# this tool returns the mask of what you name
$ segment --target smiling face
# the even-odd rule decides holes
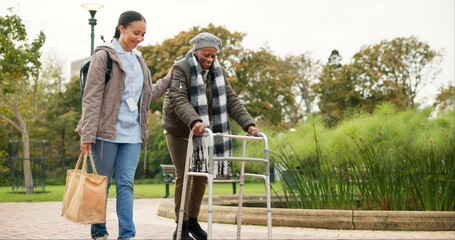
[[[129,25],[125,27],[125,26],[121,25],[118,27],[121,34],[120,35],[119,42],[123,49],[127,52],[128,52],[137,47],[137,45],[143,41],[146,31],[146,22],[144,21],[134,21],[129,24]]]
[[[209,48],[202,48],[195,50],[195,54],[200,64],[203,69],[208,69],[212,66],[213,62],[216,60],[217,54],[217,50],[214,48]]]

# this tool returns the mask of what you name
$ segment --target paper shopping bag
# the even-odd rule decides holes
[[[107,186],[107,176],[98,175],[92,156],[89,153],[93,173],[87,173],[87,154],[83,155],[81,154],[78,159],[75,168],[67,171],[66,183],[62,207],[62,216],[69,220],[79,224],[87,224],[106,223]],[[82,168],[79,170],[80,163],[82,160]]]

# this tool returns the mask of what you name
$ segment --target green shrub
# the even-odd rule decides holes
[[[385,104],[380,106],[373,114],[359,114],[339,124],[336,128],[330,129],[323,127],[322,121],[315,118],[300,124],[295,132],[285,134],[274,140],[272,155],[272,160],[280,166],[278,170],[284,177],[283,181],[287,205],[304,208],[349,209],[358,208],[380,210],[424,210],[451,211],[455,210],[455,121],[453,117],[453,111],[437,117],[430,117],[431,113],[430,109],[397,112],[393,106]]]

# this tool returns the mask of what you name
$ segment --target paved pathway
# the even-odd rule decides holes
[[[40,203],[0,203],[0,239],[90,239],[89,232],[91,228],[87,225],[79,225],[68,221],[60,216],[61,208],[61,202],[44,202]],[[455,231],[435,232],[401,231],[375,231],[353,230],[334,230],[303,228],[273,227],[273,239],[396,239],[434,239],[455,240]],[[175,222],[171,219],[157,216],[157,209],[164,199],[139,199],[135,201],[134,214],[137,233],[136,239],[170,239],[175,228]],[[213,239],[236,239],[236,225],[213,223]],[[250,226],[244,225],[242,229],[242,239],[267,239],[267,226]],[[116,239],[118,235],[118,228],[115,210],[115,199],[109,199],[107,221],[111,239]],[[206,223],[201,223],[203,228],[207,227]]]

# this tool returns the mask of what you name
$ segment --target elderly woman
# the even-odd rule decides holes
[[[259,131],[255,126],[255,122],[242,104],[226,78],[225,73],[217,59],[217,54],[221,46],[221,40],[211,33],[203,32],[193,38],[190,42],[193,48],[187,53],[185,57],[175,63],[170,87],[163,105],[163,122],[169,151],[176,170],[176,182],[174,198],[176,223],[178,219],[183,182],[188,137],[191,130],[195,136],[202,136],[205,127],[210,127],[213,132],[230,133],[229,117],[235,120],[243,130],[251,134]],[[207,182],[207,178],[193,176],[186,198],[182,229],[182,239],[207,239],[207,234],[200,226],[197,219]],[[222,140],[215,140],[215,155],[220,156],[230,155],[231,149],[231,141]],[[195,137],[194,142],[194,157],[196,158],[202,154],[197,154],[201,149],[201,138]],[[219,175],[227,174],[228,168],[221,163],[216,169]],[[198,171],[202,170],[202,165],[196,164]],[[177,234],[177,227],[172,237],[175,239]],[[196,163],[201,162],[198,158],[192,160]]]

